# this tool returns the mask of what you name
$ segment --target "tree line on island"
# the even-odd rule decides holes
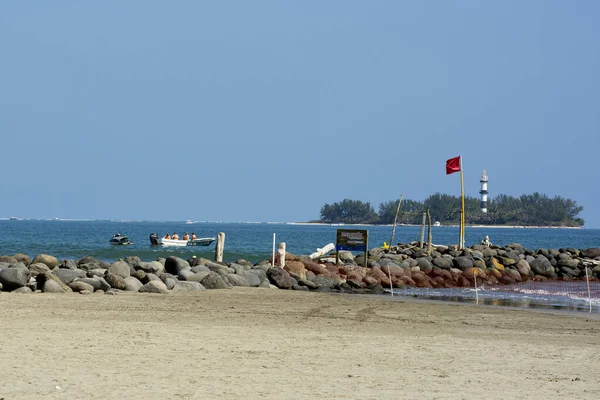
[[[465,196],[465,223],[475,225],[501,225],[578,227],[584,225],[584,220],[578,215],[584,208],[578,205],[576,201],[558,196],[551,198],[546,195],[536,192],[532,194],[524,194],[518,197],[501,194],[488,200],[487,214],[480,210],[480,198]],[[324,205],[320,212],[320,222],[331,223],[360,224],[393,224],[399,200],[384,202],[380,204],[377,213],[370,203],[357,200],[345,199],[341,201]],[[407,199],[403,200],[397,222],[401,224],[421,224],[423,212],[429,207],[432,220],[445,224],[459,224],[461,208],[461,197],[445,194],[435,193],[423,201],[418,201]]]

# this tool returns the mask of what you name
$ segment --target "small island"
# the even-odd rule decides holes
[[[535,192],[531,194],[524,194],[518,197],[501,194],[489,200],[487,204],[487,212],[480,211],[480,199],[469,196],[465,197],[465,224],[472,225],[559,227],[580,227],[584,226],[584,221],[579,215],[583,210],[583,206],[578,205],[576,201],[558,196],[552,198],[544,194]],[[392,224],[395,218],[399,200],[384,202],[380,204],[377,213],[370,203],[357,200],[346,199],[332,204],[326,204],[321,208],[319,221],[312,221],[333,224]],[[403,199],[397,221],[400,224],[421,225],[423,214],[428,208],[433,221],[438,221],[443,225],[456,225],[460,223],[461,197],[439,193],[435,193],[423,201]]]

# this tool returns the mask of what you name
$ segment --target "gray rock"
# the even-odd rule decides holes
[[[179,273],[177,277],[178,277],[178,279],[183,281],[188,280],[189,277],[194,275],[194,272],[191,271],[191,269],[181,269]]]
[[[585,250],[582,250],[580,253],[582,257],[593,259],[597,257],[600,257],[600,248],[589,248]]]
[[[309,289],[308,287],[297,284],[294,284],[292,288],[293,290],[308,291]]]
[[[250,273],[256,275],[260,280],[261,282],[265,280],[266,279],[268,279],[266,271],[261,268],[254,268],[247,271],[245,272]]]
[[[50,270],[48,266],[42,263],[37,263],[29,265],[29,270],[31,274],[31,276],[36,276],[41,273],[49,272]]]
[[[339,259],[345,263],[354,263],[354,256],[351,251],[342,250],[340,251],[339,252]]]
[[[268,279],[264,279],[259,286],[261,288],[268,288],[266,289],[273,288],[278,288],[274,285],[271,285]]]
[[[267,274],[268,278],[271,283],[279,288],[284,289],[291,289],[293,285],[297,283],[289,274],[287,271],[282,268],[274,267],[267,270]]]
[[[107,269],[97,268],[96,269],[90,270],[87,271],[87,276],[90,277],[103,277],[107,271]]]
[[[11,293],[30,294],[32,293],[31,289],[25,286],[14,289],[14,290],[11,291]]]
[[[454,257],[453,263],[454,267],[463,271],[468,268],[472,268],[474,264],[473,259],[465,256]]]
[[[531,270],[531,268],[529,264],[526,260],[522,259],[524,260],[519,260],[516,265],[516,268],[519,273],[523,276],[528,276]]]
[[[94,290],[93,286],[90,285],[80,280],[76,281],[71,282],[68,286],[74,291],[72,292],[79,292],[87,290],[88,291],[93,292]]]
[[[249,286],[245,279],[241,276],[236,274],[227,274],[226,277],[231,285],[236,286],[244,287],[248,287]]]
[[[433,267],[432,263],[426,258],[425,257],[421,257],[417,259],[417,265],[420,269],[422,271],[426,273],[432,271]]]
[[[150,262],[140,262],[136,264],[135,268],[143,271],[146,273],[152,273],[158,275],[162,274],[164,272],[165,268],[163,264],[162,264],[158,261],[154,261]]]
[[[231,287],[228,281],[225,277],[215,272],[210,272],[201,282],[204,287],[208,289],[226,289]]]
[[[58,268],[75,270],[79,268],[78,267],[77,263],[73,260],[67,259],[63,260],[62,260],[58,266]],[[81,268],[80,269],[86,270],[88,269]]]
[[[51,269],[55,268],[59,263],[57,259],[54,257],[49,255],[43,254],[39,254],[34,258],[33,263],[42,263],[46,265]]]
[[[314,283],[317,287],[318,288],[332,288],[336,286],[338,282],[331,278],[322,276],[317,276],[314,281]]]
[[[80,281],[85,283],[93,287],[94,291],[101,290],[102,290],[102,284],[100,280],[96,278],[76,278],[78,279],[73,282],[77,282]]]
[[[178,257],[171,256],[166,259],[165,264],[165,271],[176,276],[177,276],[182,269],[191,269],[191,268],[188,262]]]
[[[532,271],[537,275],[550,276],[554,274],[555,270],[551,263],[545,256],[540,253],[536,259],[529,263]]]
[[[29,270],[20,268],[9,268],[0,270],[0,284],[2,284],[4,291],[12,291],[24,286],[28,283],[31,276]]]
[[[205,264],[207,265],[206,266],[210,271],[218,273],[220,275],[226,275],[230,273],[235,273],[235,270],[232,269],[226,266],[213,262],[209,262]]]
[[[260,284],[262,280],[258,277],[259,276],[249,270],[243,272],[239,274],[246,282],[248,287],[258,287]],[[266,272],[265,275],[266,277]]]
[[[193,267],[192,266],[191,271],[195,273],[204,272],[210,272],[210,269],[204,265],[197,265]]]
[[[109,267],[108,272],[119,276],[123,278],[124,279],[130,277],[131,273],[130,269],[130,265],[124,261],[116,261]]]
[[[106,292],[112,289],[110,285],[104,278],[105,277],[95,277],[100,283],[101,284],[100,289],[101,290],[105,292]]]
[[[206,276],[210,274],[210,270],[209,272],[205,271],[200,271],[200,272],[193,274],[190,275],[187,280],[190,281],[194,282],[198,282],[200,283]]]
[[[42,292],[47,293],[65,293],[65,291],[57,281],[50,279],[45,281],[42,288]]]
[[[161,281],[151,281],[139,288],[139,292],[144,293],[149,293],[166,294],[170,293],[168,289],[165,284]]]
[[[188,281],[185,281],[181,282],[177,282],[174,286],[172,290],[174,292],[180,292],[201,291],[206,290],[206,289],[202,284],[198,282]]]
[[[152,273],[146,273],[146,277],[147,281],[157,280],[161,280],[162,279],[158,276]]]
[[[298,279],[298,285],[305,286],[310,289],[316,289],[317,287],[317,285],[315,283],[305,279]]]
[[[167,288],[168,290],[172,290],[176,285],[179,282],[172,278],[166,277],[163,282]],[[149,282],[151,282],[150,280]]]
[[[433,265],[442,269],[449,269],[453,267],[454,265],[452,260],[444,257],[437,257],[432,260]]]
[[[137,278],[131,276],[124,279],[125,285],[126,285],[125,290],[127,291],[138,292],[143,285]]]
[[[125,290],[127,286],[126,285],[124,278],[109,271],[108,270],[104,277],[105,281],[114,289]]]
[[[79,270],[61,269],[55,269],[53,272],[55,276],[57,276],[61,281],[67,285],[72,282],[77,278],[82,278],[86,277],[86,272],[84,271]]]

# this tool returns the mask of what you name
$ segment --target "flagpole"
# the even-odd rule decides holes
[[[462,155],[460,158],[460,169],[461,191],[461,221],[460,236],[460,240],[459,249],[463,250],[465,239],[464,240],[465,215],[464,191],[463,169],[463,166]]]

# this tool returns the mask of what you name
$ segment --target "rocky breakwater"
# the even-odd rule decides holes
[[[375,248],[368,251],[367,268],[363,267],[364,255],[355,256],[350,252],[340,251],[340,263],[336,266],[334,257],[323,257],[318,260],[286,253],[285,268],[273,267],[268,259],[256,264],[243,260],[221,263],[196,257],[186,260],[175,257],[148,262],[141,261],[138,257],[130,257],[111,263],[85,257],[79,260],[59,260],[50,255],[39,254],[32,260],[26,255],[0,256],[0,291],[20,293],[44,292],[55,293],[79,292],[83,294],[102,293],[114,294],[122,291],[165,294],[169,293],[231,288],[235,286],[362,293],[379,293],[391,286],[398,288],[413,286],[427,288],[469,287],[474,285],[474,279],[487,285],[512,284],[530,280],[544,280],[555,279],[568,280],[585,279],[586,275],[595,280],[600,279],[600,249],[528,249],[516,244],[486,247],[480,246],[460,250],[452,246],[434,246],[431,254],[411,243],[387,249]]]

